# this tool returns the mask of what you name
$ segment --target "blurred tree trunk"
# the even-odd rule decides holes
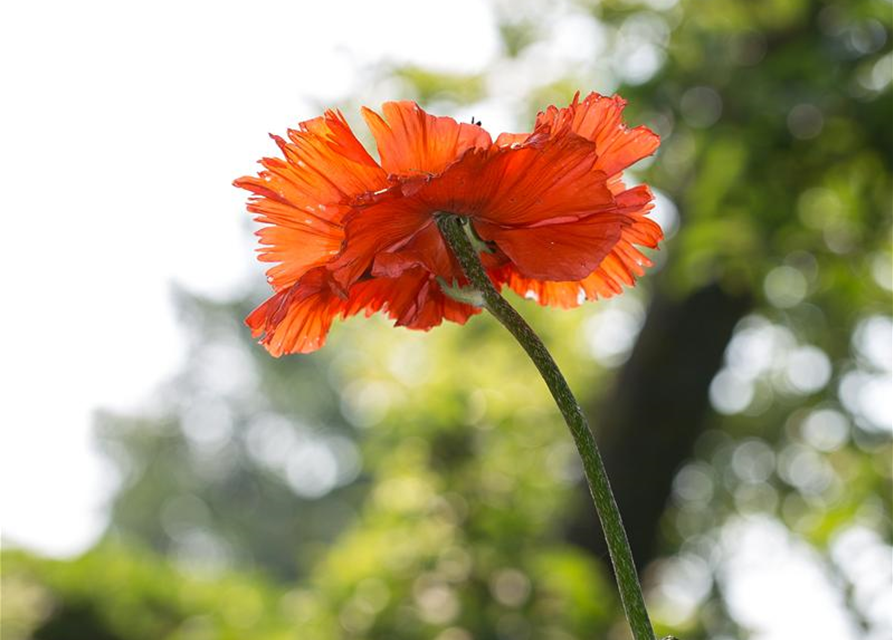
[[[724,352],[736,324],[750,308],[749,296],[726,293],[719,285],[711,284],[678,300],[658,292],[651,303],[645,324],[630,358],[618,373],[612,389],[593,406],[587,407],[601,448],[637,564],[641,568],[653,558],[657,550],[659,523],[669,497],[675,472],[690,456],[696,439],[706,428],[710,410],[708,392],[710,383],[722,364]],[[608,555],[599,526],[591,507],[579,510],[569,530],[569,539],[601,556]]]

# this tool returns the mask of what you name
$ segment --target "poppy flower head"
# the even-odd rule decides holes
[[[380,115],[364,107],[362,113],[378,147],[380,163],[365,150],[339,112],[331,111],[288,132],[288,140],[273,136],[283,157],[262,159],[259,176],[236,179],[235,185],[251,192],[247,208],[260,223],[260,260],[273,263],[267,274],[274,294],[248,316],[246,323],[273,355],[316,350],[323,345],[334,318],[385,312],[400,326],[428,330],[446,320],[463,323],[480,309],[446,295],[437,281],[465,283],[463,272],[437,229],[435,215],[444,211],[465,217],[486,252],[481,255],[488,274],[498,288],[505,286],[544,305],[567,308],[621,292],[623,285],[631,286],[651,263],[638,247],[656,248],[663,233],[647,215],[654,205],[651,191],[643,185],[627,189],[622,180],[622,170],[657,150],[658,136],[645,127],[628,128],[622,121],[623,99],[592,94],[563,108],[550,107],[538,115],[532,133],[502,134],[494,141],[481,126],[430,115],[413,102],[386,102]]]

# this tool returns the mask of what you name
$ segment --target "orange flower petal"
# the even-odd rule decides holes
[[[462,324],[481,310],[453,300],[444,294],[432,274],[421,268],[409,270],[397,278],[375,278],[359,282],[352,287],[346,299],[338,295],[325,268],[317,268],[304,275],[299,283],[275,294],[252,312],[245,320],[252,332],[274,357],[292,353],[311,353],[324,345],[333,320],[337,317],[345,318],[363,312],[367,317],[384,309],[397,325],[419,330],[427,330],[440,324],[444,318]]]
[[[513,133],[503,132],[497,138],[494,144],[498,147],[509,147],[513,145],[521,145],[528,141],[532,134],[528,133]]]
[[[548,281],[525,277],[512,267],[496,272],[493,279],[508,286],[521,296],[536,300],[541,305],[568,309],[577,307],[584,302],[611,297],[622,292],[623,285],[633,286],[636,277],[644,273],[644,267],[652,266],[650,260],[637,250],[629,240],[623,237],[591,274],[579,281]]]
[[[663,235],[659,225],[645,216],[653,206],[653,196],[647,186],[641,185],[617,195],[618,211],[626,217],[618,240],[592,273],[580,280],[556,281],[527,277],[521,273],[516,265],[492,269],[491,274],[496,282],[505,284],[521,296],[534,299],[542,305],[569,308],[578,307],[583,301],[609,297],[622,292],[622,285],[633,286],[636,277],[643,275],[645,267],[651,266],[651,261],[633,245],[656,248]]]
[[[495,242],[514,264],[518,272],[527,277],[545,280],[576,280],[584,278],[595,270],[620,239],[624,218],[616,213],[594,215],[570,222],[530,227],[505,227],[484,223],[476,223],[475,227],[482,238]]]
[[[461,277],[462,273],[457,261],[447,247],[436,225],[432,219],[421,230],[417,231],[407,243],[396,252],[381,252],[375,257],[372,268],[372,275],[378,277],[397,277],[405,271],[417,267],[424,267],[427,271],[436,276],[440,276],[450,281]]]
[[[275,358],[287,353],[308,353],[323,347],[333,319],[345,303],[327,286],[325,270],[318,268],[306,273],[299,283],[279,291],[253,311],[246,319],[246,324],[251,328],[253,337],[261,337],[260,341]]]
[[[468,215],[476,221],[476,228],[483,238],[495,241],[526,276],[551,280],[578,279],[591,273],[619,239],[622,219],[609,213],[618,207],[602,173],[592,168],[597,159],[594,143],[567,131],[564,136],[538,140],[513,148],[505,147],[467,153],[441,174],[424,179],[410,178],[409,198],[405,194],[407,181],[401,180],[385,193],[376,194],[377,203],[349,215],[346,221],[346,239],[343,253],[330,265],[336,281],[345,289],[365,274],[395,277],[402,271],[420,264],[449,280],[461,274],[432,224],[432,216],[439,211]]]
[[[438,174],[468,150],[474,148],[487,149],[492,143],[488,133],[478,125],[459,123],[448,117],[438,117],[428,114],[412,101],[386,102],[382,108],[384,118],[364,107],[362,113],[375,138],[383,169],[391,174],[406,175],[425,175]]]
[[[306,272],[329,261],[338,250],[343,239],[341,220],[349,209],[348,204],[360,194],[387,186],[385,173],[359,143],[340,113],[328,111],[325,116],[301,123],[298,130],[289,130],[289,141],[273,136],[286,159],[266,158],[260,161],[264,168],[257,177],[240,177],[234,184],[253,193],[247,209],[257,215],[257,221],[269,225],[258,232],[261,242],[261,261],[279,263],[267,272],[272,285],[278,290],[291,286]]]
[[[532,225],[579,219],[600,211],[610,210],[614,203],[612,194],[606,183],[606,176],[593,168],[597,158],[594,145],[581,137],[571,134],[547,140],[540,139],[517,147],[494,148],[488,153],[469,153],[418,191],[418,197],[433,209],[471,216],[476,219],[502,225]]]
[[[419,204],[416,200],[408,198],[391,198],[367,208],[354,211],[345,220],[345,242],[341,254],[329,264],[335,282],[345,291],[365,274],[370,273],[374,261],[380,253],[393,252],[403,247],[419,232],[426,226],[432,223],[431,212]]]
[[[634,282],[650,262],[638,247],[655,247],[662,236],[659,226],[645,217],[654,204],[648,187],[625,188],[621,170],[655,150],[659,138],[645,127],[630,129],[622,123],[623,99],[593,94],[562,109],[550,107],[538,116],[533,134],[501,134],[494,144],[483,128],[429,115],[412,102],[385,103],[382,117],[367,109],[362,112],[378,144],[382,167],[365,150],[336,111],[304,123],[285,140],[274,137],[285,158],[264,158],[259,176],[240,178],[235,184],[252,192],[249,207],[266,226],[259,231],[262,261],[277,263],[267,272],[275,293],[245,320],[273,355],[313,351],[323,345],[334,318],[385,311],[398,325],[425,331],[447,319],[461,324],[480,310],[445,296],[435,277],[463,281],[461,271],[434,224],[434,215],[440,211],[467,216],[480,237],[494,244],[496,252],[481,256],[494,282],[551,306],[572,307],[587,299],[611,296]]]
[[[557,131],[568,128],[575,133],[595,143],[599,158],[594,167],[612,177],[641,159],[655,152],[660,142],[659,136],[646,127],[642,126],[631,129],[623,123],[622,113],[627,101],[618,96],[608,97],[592,92],[580,103],[577,96],[569,107],[561,109],[551,107],[538,115],[537,126],[547,126]]]
[[[426,331],[441,324],[444,318],[463,325],[472,315],[479,313],[480,309],[454,300],[445,295],[432,274],[420,267],[403,272],[397,279],[377,278],[371,281],[358,283],[355,287],[361,288],[365,286],[382,288],[387,300],[387,315],[395,321],[395,326],[402,326],[412,329]]]

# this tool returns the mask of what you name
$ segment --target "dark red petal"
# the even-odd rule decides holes
[[[474,223],[482,238],[493,241],[511,259],[520,274],[530,278],[555,281],[583,279],[593,272],[614,247],[620,238],[624,216],[613,214],[596,214],[583,219],[570,222],[530,227],[505,227],[484,223]]]
[[[405,198],[390,198],[378,204],[352,212],[345,220],[345,240],[341,254],[329,265],[335,281],[345,291],[371,269],[377,255],[386,252],[393,252],[406,246],[413,236],[433,221],[430,211],[413,199]]]
[[[583,301],[609,297],[622,292],[623,285],[632,286],[636,277],[642,275],[651,262],[635,245],[656,248],[663,235],[659,226],[644,215],[653,207],[651,191],[645,186],[641,185],[617,195],[618,211],[622,214],[624,222],[619,239],[610,252],[591,274],[579,280],[559,281],[552,279],[536,279],[523,275],[515,264],[495,266],[490,272],[495,282],[505,284],[520,295],[534,299],[542,305],[569,308],[579,306]]]
[[[540,141],[515,148],[507,147],[492,150],[488,153],[474,152],[467,154],[439,177],[432,179],[416,195],[433,209],[461,214],[503,225],[531,225],[578,219],[613,207],[614,200],[603,173],[592,169],[597,158],[593,143],[571,134],[560,138]]]
[[[479,313],[480,309],[456,301],[446,296],[432,274],[421,268],[406,270],[397,278],[375,278],[357,283],[350,291],[349,302],[344,314],[345,316],[364,311],[368,315],[374,311],[384,310],[396,325],[418,330],[427,330],[440,324],[444,319],[463,324],[473,315]]]
[[[447,247],[432,217],[430,221],[417,232],[413,236],[405,245],[396,251],[379,253],[375,258],[372,268],[372,275],[384,277],[397,277],[407,270],[417,267],[423,267],[431,273],[451,281],[461,276],[461,270],[452,253]]]

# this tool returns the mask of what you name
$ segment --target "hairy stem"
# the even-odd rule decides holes
[[[570,430],[581,458],[588,483],[606,539],[623,606],[635,640],[654,640],[654,635],[619,510],[613,495],[603,462],[585,416],[563,375],[541,340],[523,318],[500,294],[489,279],[465,230],[465,218],[442,212],[436,219],[441,234],[459,262],[467,279],[483,299],[483,306],[507,328],[528,354],[541,374],[557,404]]]

